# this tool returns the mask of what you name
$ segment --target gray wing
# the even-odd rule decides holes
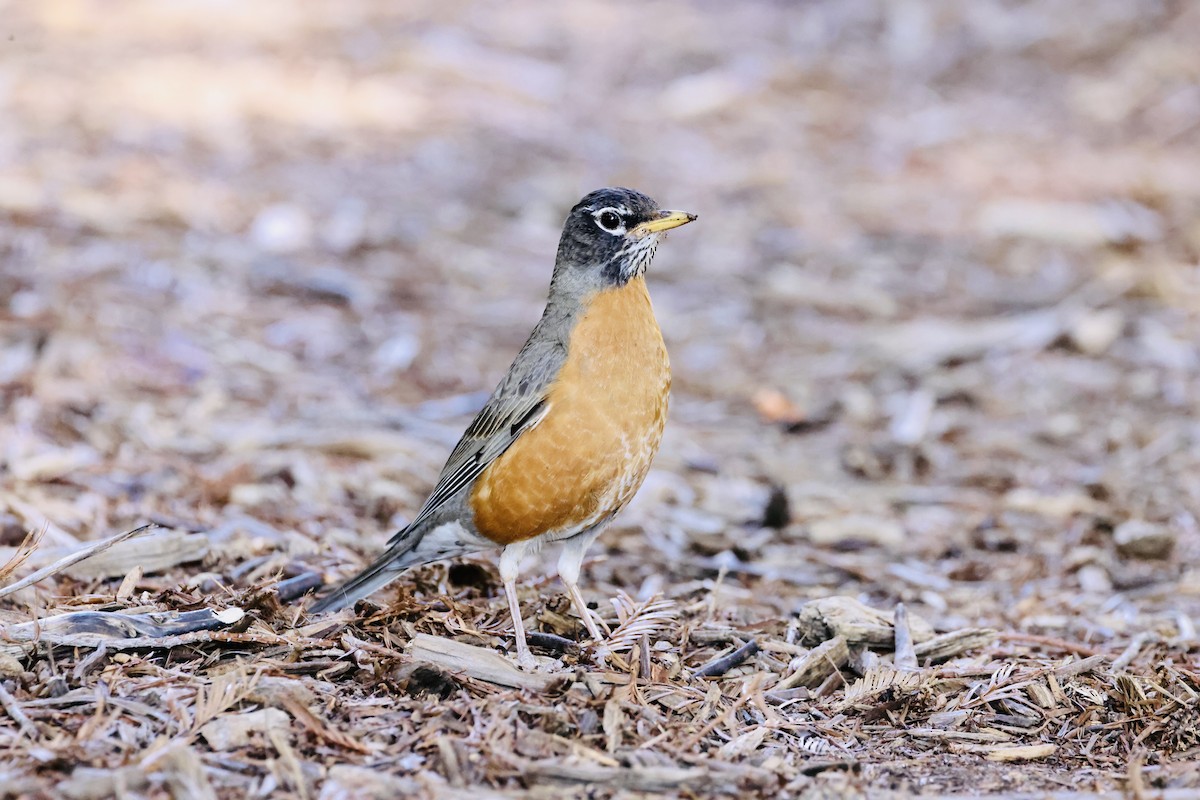
[[[409,531],[417,531],[419,526],[466,488],[521,435],[541,422],[549,410],[547,395],[566,358],[566,350],[560,342],[540,340],[536,328],[504,378],[456,445],[442,471],[432,492],[410,524],[389,541],[389,546],[401,541]]]

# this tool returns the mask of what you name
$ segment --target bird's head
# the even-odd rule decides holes
[[[696,214],[661,209],[655,201],[640,192],[620,187],[599,189],[588,194],[575,205],[566,220],[558,249],[554,283],[565,282],[577,291],[597,290],[622,286],[646,271],[664,231],[695,221]]]

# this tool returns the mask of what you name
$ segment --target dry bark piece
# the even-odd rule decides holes
[[[324,579],[320,573],[312,572],[306,572],[276,583],[273,588],[277,598],[282,603],[289,603],[310,591],[324,585]]]
[[[847,687],[844,696],[836,707],[840,713],[853,708],[869,710],[876,701],[885,694],[895,698],[916,694],[932,683],[933,677],[929,671],[907,671],[899,670],[889,664],[881,663],[867,669],[862,677]]]
[[[69,776],[59,782],[56,786],[57,791],[70,800],[102,800],[118,796],[118,791],[139,791],[150,785],[146,771],[136,766],[130,766],[113,769],[104,769],[80,766],[73,770]]]
[[[523,671],[508,659],[490,649],[466,644],[454,640],[421,633],[414,637],[409,647],[409,653],[414,661],[423,662],[448,671],[461,673],[473,678],[506,687],[539,691],[544,691],[560,680],[559,676]]]
[[[801,687],[813,688],[847,664],[849,660],[849,651],[846,639],[839,635],[822,643],[794,662],[793,671],[771,690],[775,692]]]
[[[79,647],[134,645],[153,648],[153,643],[145,640],[179,636],[184,634],[222,629],[241,621],[245,615],[241,609],[229,608],[221,611],[206,609],[188,612],[154,612],[143,614],[123,614],[112,612],[74,612],[32,622],[13,625],[0,629],[3,638],[12,644],[0,645],[0,652],[19,657],[34,651],[39,644],[46,645],[66,644]]]
[[[1036,760],[1052,756],[1058,751],[1055,744],[1041,744],[992,748],[987,751],[985,757],[990,761],[1004,762]]]
[[[31,741],[41,741],[41,733],[25,713],[16,699],[0,683],[0,705],[18,725],[23,735]]]
[[[394,800],[398,797],[415,797],[421,795],[423,786],[413,779],[392,775],[376,769],[346,764],[337,764],[330,767],[319,796],[323,800]],[[478,798],[487,797],[487,792],[474,795]],[[432,796],[441,797],[442,793],[434,792]]]
[[[861,514],[850,514],[845,516],[814,520],[807,526],[809,539],[813,544],[823,546],[834,546],[860,542],[888,549],[897,549],[904,545],[906,538],[903,526],[895,520]]]
[[[46,578],[66,570],[82,561],[102,555],[106,551],[143,531],[156,526],[144,525],[116,535],[107,539],[80,547],[49,565],[38,570],[22,579],[0,589],[0,597],[6,596]],[[126,571],[122,570],[118,575],[124,575]]]
[[[982,649],[992,643],[997,638],[997,631],[989,628],[967,628],[938,635],[915,646],[914,651],[919,663],[940,663],[972,650]]]
[[[105,552],[93,556],[65,570],[66,574],[78,579],[89,579],[123,577],[135,566],[140,566],[145,575],[161,572],[178,565],[202,560],[209,553],[210,544],[206,536],[182,531],[166,530],[114,545]]]
[[[7,507],[9,511],[24,523],[26,530],[45,530],[43,535],[45,543],[55,546],[70,547],[79,547],[79,540],[74,536],[57,525],[31,504],[18,497],[13,492],[0,492],[0,508]]]
[[[969,361],[988,353],[1042,350],[1059,336],[1065,324],[1064,314],[1055,309],[1007,317],[960,320],[927,317],[881,328],[871,343],[882,359],[912,370],[926,370],[950,361]]]
[[[1045,493],[1024,487],[1011,490],[1004,497],[1004,503],[1010,509],[1055,519],[1067,519],[1079,515],[1099,513],[1104,507],[1082,490],[1069,490],[1056,493]]]
[[[887,613],[872,608],[851,597],[835,596],[810,601],[801,606],[796,618],[797,628],[802,642],[811,646],[824,642],[836,636],[842,636],[850,646],[861,645],[878,649],[889,649],[894,645],[895,635],[893,620]],[[909,626],[913,641],[919,643],[931,639],[934,634],[930,625],[917,615],[909,615]]]
[[[264,708],[255,711],[230,713],[221,716],[207,723],[200,728],[199,733],[213,750],[220,752],[235,749],[250,744],[255,733],[265,733],[274,728],[287,728],[291,722],[288,714],[275,708]]]
[[[528,763],[524,768],[523,774],[532,779],[545,779],[557,781],[607,785],[626,790],[644,792],[663,792],[696,786],[707,780],[710,774],[708,770],[700,768],[666,767],[608,767],[596,764],[573,764],[545,761]]]
[[[1079,660],[1070,662],[1054,670],[1053,675],[1058,678],[1062,678],[1075,676],[1093,672],[1102,666],[1109,658],[1102,654],[1097,654]]]

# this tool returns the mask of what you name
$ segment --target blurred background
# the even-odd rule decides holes
[[[1197,349],[1200,338],[1200,6],[1181,0],[654,2],[130,2],[8,0],[0,5],[0,529],[6,545],[49,522],[48,546],[101,537],[149,519],[211,537],[206,569],[232,587],[303,568],[349,573],[420,505],[451,445],[539,317],[562,219],[579,196],[602,185],[629,185],[700,218],[661,247],[649,281],[676,373],[668,438],[644,493],[599,546],[588,568],[593,591],[688,592],[722,572],[729,615],[749,619],[788,613],[800,599],[841,591],[884,602],[905,599],[940,626],[975,622],[1103,642],[1137,626],[1183,636],[1200,606],[1195,510],[1200,504]],[[142,588],[178,586],[198,569],[143,577]]]

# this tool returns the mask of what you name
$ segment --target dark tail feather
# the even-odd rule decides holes
[[[387,549],[373,562],[361,572],[317,601],[308,611],[313,614],[345,608],[372,594],[392,581],[402,570],[427,560],[416,555],[414,549],[420,538],[413,537],[407,540],[403,539]]]

